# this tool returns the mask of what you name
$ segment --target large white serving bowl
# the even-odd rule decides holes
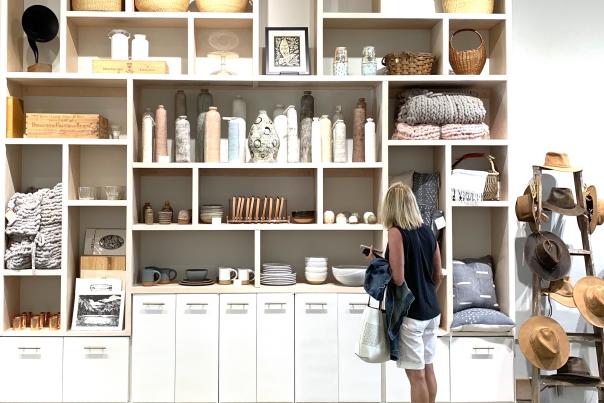
[[[365,277],[366,266],[347,265],[345,266],[332,266],[332,272],[336,280],[343,285],[348,286],[356,287],[363,286],[364,281]]]

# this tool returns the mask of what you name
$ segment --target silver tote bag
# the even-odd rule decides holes
[[[370,306],[370,299],[364,311],[361,319],[360,334],[356,344],[355,353],[359,358],[368,363],[382,363],[387,362],[390,358],[390,348],[385,323],[385,312],[381,307],[375,308]]]

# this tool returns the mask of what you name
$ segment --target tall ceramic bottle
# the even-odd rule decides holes
[[[344,118],[341,105],[337,105],[335,109],[335,110],[332,121],[334,124],[339,120],[344,120]]]
[[[210,106],[205,118],[204,154],[204,162],[209,162],[216,163],[220,162],[220,150],[221,128],[221,118],[220,114],[215,106]]]
[[[239,144],[240,139],[239,136],[239,123],[238,118],[230,117],[225,117],[222,119],[228,121],[228,162],[239,162],[239,153],[240,149]]]
[[[303,95],[301,99],[300,119],[309,118],[313,119],[314,115],[314,98],[311,91],[306,90]]]
[[[167,127],[167,112],[163,105],[159,105],[156,111],[155,117],[156,127],[155,152],[155,162],[170,162],[168,150]]]
[[[376,127],[375,123],[372,118],[367,118],[367,122],[365,124],[365,162],[376,162],[376,137],[375,139],[376,131]]]
[[[177,90],[176,94],[175,95],[175,119],[177,119],[181,116],[187,116],[186,93],[182,90]]]
[[[312,158],[312,119],[314,115],[314,98],[312,95],[312,91],[304,91],[304,94],[301,99],[300,116],[300,162],[311,162]]]
[[[197,97],[197,119],[195,143],[195,150],[196,160],[200,162],[204,162],[204,148],[205,116],[209,108],[209,107],[213,105],[213,97],[207,89],[201,89]]]
[[[248,149],[247,144],[247,140],[246,121],[242,118],[238,117],[233,119],[237,122],[237,124],[239,135],[239,139],[238,143],[239,147],[239,163],[243,163],[247,162],[246,156],[247,154],[246,150]]]
[[[280,112],[274,119],[274,126],[280,141],[280,146],[277,158],[277,161],[281,163],[288,163],[288,127],[287,116]]]
[[[288,162],[293,163],[299,162],[300,158],[300,150],[298,132],[298,114],[293,105],[289,105],[285,112],[287,117],[288,135]]]
[[[320,163],[322,155],[321,154],[321,142],[320,119],[317,117],[313,117],[311,129],[312,144],[311,149],[311,163]]]
[[[356,106],[353,112],[353,145],[352,162],[365,162],[365,140],[364,127],[366,119],[366,105],[365,98],[359,98]]]
[[[339,163],[343,163],[347,162],[347,157],[346,134],[346,126],[343,120],[339,120],[335,122],[333,129],[333,161]]]
[[[246,113],[247,105],[245,99],[243,99],[241,95],[237,95],[233,100],[232,105],[232,116],[234,117],[238,117],[243,119],[246,120]]]
[[[328,115],[322,115],[320,119],[320,126],[321,148],[321,161],[325,163],[326,162],[333,162],[332,143],[332,123]]]
[[[143,115],[142,122],[142,162],[148,163],[153,162],[153,129],[155,122],[150,108],[147,108]]]
[[[185,115],[182,115],[177,118],[175,125],[175,162],[190,162],[190,125]]]
[[[250,151],[251,158],[253,163],[262,162],[276,162],[280,146],[279,142],[279,138],[272,122],[268,116],[266,110],[260,110],[259,114],[254,123],[251,125],[248,137],[248,147]]]
[[[280,115],[284,114],[285,109],[284,105],[280,104],[276,104],[274,109],[273,112],[273,122],[277,116]]]

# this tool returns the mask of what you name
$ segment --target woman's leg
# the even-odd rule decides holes
[[[435,403],[437,391],[437,383],[434,371],[433,364],[425,364],[425,378],[428,391],[429,399],[429,403]]]
[[[406,373],[410,383],[411,389],[411,403],[430,403],[429,398],[429,393],[425,375],[425,370],[415,370],[405,369]]]

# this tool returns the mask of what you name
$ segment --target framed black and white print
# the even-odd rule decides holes
[[[76,292],[72,325],[72,330],[122,330],[123,324],[124,295],[124,291],[116,292],[109,291],[103,292]]]
[[[290,28],[276,27],[266,27],[266,47],[265,62],[266,66],[265,70],[266,74],[310,74],[310,56],[308,38],[308,27],[294,27]]]

